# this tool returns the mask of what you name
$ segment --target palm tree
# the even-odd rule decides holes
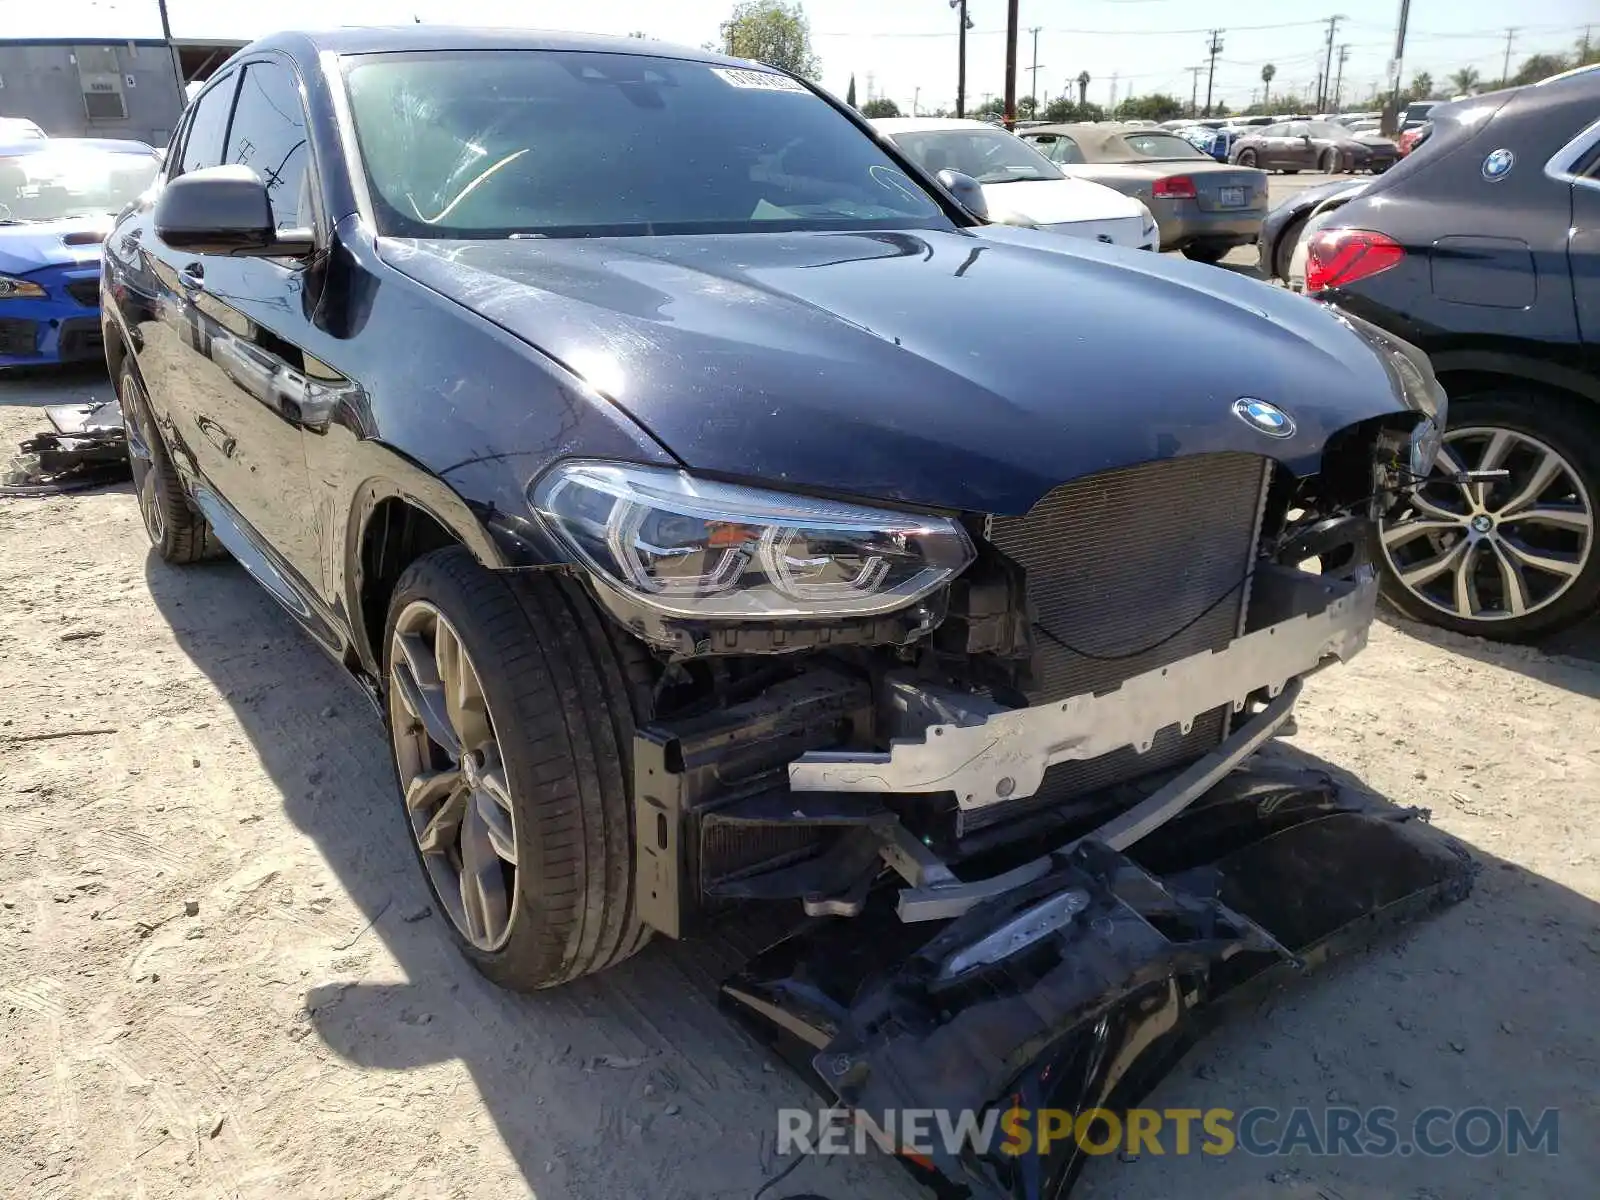
[[[1475,68],[1469,66],[1454,72],[1449,78],[1457,94],[1474,92],[1480,86],[1481,78],[1479,71]]]
[[[1260,76],[1264,84],[1262,106],[1265,111],[1268,107],[1268,96],[1270,88],[1270,84],[1276,73],[1275,64],[1267,63],[1262,68]]]

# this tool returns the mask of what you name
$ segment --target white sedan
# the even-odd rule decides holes
[[[984,122],[943,118],[886,118],[872,121],[873,126],[893,141],[899,149],[931,175],[949,169],[968,175],[981,185],[991,219],[1138,249],[1157,250],[1160,244],[1155,219],[1143,202],[1099,184],[1068,177],[1034,148],[1007,131]]]

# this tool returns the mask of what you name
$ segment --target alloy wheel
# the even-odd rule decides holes
[[[1485,622],[1523,617],[1541,611],[1561,598],[1579,578],[1594,551],[1595,512],[1572,464],[1548,444],[1531,435],[1504,427],[1466,427],[1448,431],[1428,481],[1380,524],[1381,548],[1397,580],[1410,594],[1436,610],[1459,619]],[[1447,477],[1468,470],[1506,470],[1506,479],[1464,485]]]
[[[509,938],[516,909],[517,844],[513,811],[504,762],[478,672],[456,630],[435,606],[419,599],[406,607],[396,621],[390,647],[389,719],[405,806],[422,858],[441,903],[460,934],[482,951],[497,951]]]
[[[130,465],[139,510],[151,541],[159,546],[165,534],[165,521],[159,501],[160,475],[153,454],[154,431],[147,427],[147,409],[144,398],[132,376],[124,376],[121,402],[124,430],[128,445]]]

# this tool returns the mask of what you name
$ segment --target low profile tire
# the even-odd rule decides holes
[[[1336,151],[1329,149],[1322,152],[1319,161],[1319,169],[1326,174],[1334,174],[1339,172],[1339,156]]]
[[[178,479],[167,450],[159,434],[147,396],[130,362],[123,363],[117,384],[135,492],[142,519],[152,546],[165,562],[187,565],[224,554],[207,521],[191,507]]]
[[[1182,253],[1191,260],[1208,264],[1217,264],[1228,252],[1230,247],[1205,244],[1194,244],[1184,248]]]
[[[1374,164],[1370,169],[1371,174],[1375,176],[1385,173],[1393,164],[1388,162]]]
[[[1289,276],[1293,255],[1311,214],[1308,212],[1291,220],[1281,233],[1274,249],[1273,258],[1273,269],[1275,277],[1287,283]]]
[[[1257,166],[1257,156],[1254,150],[1244,150],[1238,154],[1237,164],[1243,167],[1253,168]]]
[[[385,635],[386,716],[407,820],[425,876],[463,954],[490,980],[518,991],[550,988],[614,965],[641,949],[650,932],[636,917],[630,762],[635,720],[649,710],[650,667],[643,649],[605,623],[578,584],[550,575],[517,575],[486,570],[462,547],[425,554],[402,574],[391,599]]]
[[[1510,478],[1490,483],[1463,485],[1443,481],[1426,485],[1379,523],[1379,555],[1385,597],[1407,617],[1460,632],[1504,641],[1526,641],[1554,633],[1593,614],[1600,599],[1600,552],[1595,543],[1600,507],[1600,429],[1591,413],[1576,403],[1542,393],[1506,389],[1451,400],[1450,425],[1433,472],[1506,469]]]

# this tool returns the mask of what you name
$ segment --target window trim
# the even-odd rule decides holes
[[[1600,160],[1587,162],[1587,172],[1579,171],[1600,146],[1600,119],[1596,119],[1555,153],[1544,166],[1544,174],[1553,181],[1600,191],[1600,178],[1594,173],[1600,169]]]
[[[321,250],[327,243],[326,205],[322,193],[322,176],[318,167],[305,81],[294,58],[281,51],[273,49],[260,51],[237,65],[238,82],[223,141],[223,154],[225,160],[231,140],[238,102],[246,72],[252,65],[269,64],[286,68],[295,85],[296,99],[300,107],[307,154],[307,166],[312,204],[311,224],[315,245]]]
[[[194,116],[203,100],[226,80],[230,80],[234,89],[233,97],[228,100],[228,114],[223,126],[222,151],[226,149],[228,131],[231,126],[233,104],[237,97],[237,88],[242,74],[231,66],[226,71],[220,72],[207,82],[206,86],[185,107],[181,129],[182,143],[177,153],[168,164],[167,182],[182,176],[183,160],[187,151],[187,145],[192,128]],[[176,168],[177,174],[171,173]]]

